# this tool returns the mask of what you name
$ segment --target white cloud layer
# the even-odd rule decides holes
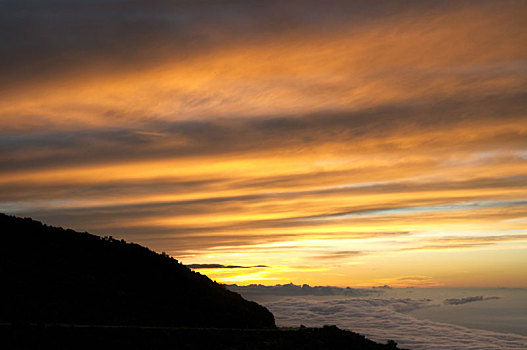
[[[527,349],[527,336],[517,334],[470,328],[452,324],[415,318],[411,314],[426,312],[428,318],[434,319],[433,314],[450,314],[449,322],[458,323],[459,319],[465,318],[473,319],[467,324],[485,323],[487,328],[504,329],[507,318],[516,320],[513,326],[504,331],[513,332],[526,321],[510,310],[519,310],[520,316],[525,306],[523,300],[525,296],[525,289],[482,289],[478,291],[488,295],[497,294],[501,297],[475,297],[469,295],[479,290],[469,289],[411,288],[393,289],[388,286],[368,289],[298,286],[290,284],[273,286],[252,285],[243,287],[234,285],[227,286],[249,299],[254,300],[266,306],[275,316],[277,326],[296,327],[303,325],[310,327],[320,327],[324,325],[333,325],[362,334],[373,340],[383,343],[390,339],[396,340],[400,347],[413,350],[428,349],[468,350],[505,349]],[[457,300],[465,300],[480,301],[476,303],[470,302],[466,308],[463,304],[453,306],[444,304],[444,297],[453,297]],[[504,327],[491,327],[501,322]]]
[[[389,339],[395,340],[401,347],[414,350],[425,349],[465,350],[470,349],[526,349],[527,337],[521,335],[500,333],[482,330],[471,329],[458,326],[416,319],[401,312],[425,306],[432,306],[425,300],[418,301],[407,299],[365,299],[361,298],[324,300],[300,297],[288,297],[277,301],[264,303],[274,315],[279,326],[298,326],[302,324],[306,326],[336,325],[365,335],[370,339],[380,342],[385,342]]]

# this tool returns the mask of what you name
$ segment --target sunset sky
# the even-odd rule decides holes
[[[29,216],[49,224],[125,239],[170,255],[221,283],[300,284],[346,286],[452,286],[527,287],[527,1],[325,1],[233,0],[229,1],[107,0],[3,0],[0,9],[0,211],[19,216]]]

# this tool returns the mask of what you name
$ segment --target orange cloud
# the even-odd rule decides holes
[[[13,29],[23,17],[29,28],[41,28],[40,37],[8,30],[10,41],[22,44],[0,56],[1,91],[0,108],[0,210],[35,217],[53,224],[123,236],[184,259],[185,263],[243,266],[268,265],[259,271],[226,270],[206,271],[219,280],[241,283],[293,281],[297,283],[353,285],[379,284],[413,285],[460,284],[454,265],[438,266],[447,254],[468,254],[474,261],[469,268],[475,285],[484,283],[489,250],[495,253],[496,264],[511,271],[505,281],[493,272],[491,282],[514,286],[527,262],[523,256],[527,191],[527,55],[525,23],[526,5],[516,1],[444,4],[429,2],[411,6],[387,2],[385,8],[364,2],[334,2],[321,13],[318,2],[291,3],[269,2],[257,9],[250,3],[216,6],[208,2],[182,4],[160,1],[151,9],[137,4],[123,12],[86,6],[76,28],[58,18],[53,25],[12,3],[0,17],[0,22]],[[54,3],[53,13],[65,14],[68,9]],[[455,263],[463,263],[462,255],[455,255]]]

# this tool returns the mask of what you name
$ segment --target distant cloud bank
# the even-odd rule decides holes
[[[235,284],[227,285],[229,289],[237,292],[243,295],[257,294],[260,295],[285,296],[364,296],[374,294],[380,294],[383,288],[389,288],[388,286],[380,287],[374,290],[366,289],[352,288],[348,287],[344,288],[329,286],[312,286],[305,284],[301,285],[289,284],[271,286],[267,286],[259,284],[255,284],[246,286],[239,286]]]
[[[454,305],[459,305],[478,301],[493,300],[500,299],[499,297],[495,296],[488,297],[478,296],[471,296],[473,297],[457,298],[445,299],[443,304]]]

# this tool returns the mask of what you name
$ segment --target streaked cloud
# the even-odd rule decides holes
[[[446,299],[445,298],[444,303],[450,305],[460,305],[473,302],[480,301],[491,300],[495,300],[500,299],[500,297],[494,296],[489,297],[477,296],[471,296],[473,297],[457,298],[452,298]]]
[[[525,20],[527,7],[523,1],[409,1],[397,4],[391,1],[249,1],[45,1],[5,1],[0,12],[0,30],[4,33],[0,50],[0,210],[19,215],[32,216],[52,224],[122,237],[169,253],[190,266],[214,266],[206,274],[228,283],[285,282],[347,285],[351,284],[456,285],[468,274],[472,282],[515,286],[527,265],[525,219],[527,215],[527,58]],[[456,269],[455,263],[463,260],[460,253],[475,259],[468,272]],[[508,274],[501,276],[486,264],[488,252]],[[426,279],[404,280],[405,276],[426,276]],[[436,261],[453,260],[437,269]],[[264,264],[269,268],[242,269]]]
[[[188,267],[192,269],[236,269],[259,268],[263,268],[268,267],[264,265],[248,266],[240,266],[232,265],[212,264],[192,264],[190,265],[185,265]]]

